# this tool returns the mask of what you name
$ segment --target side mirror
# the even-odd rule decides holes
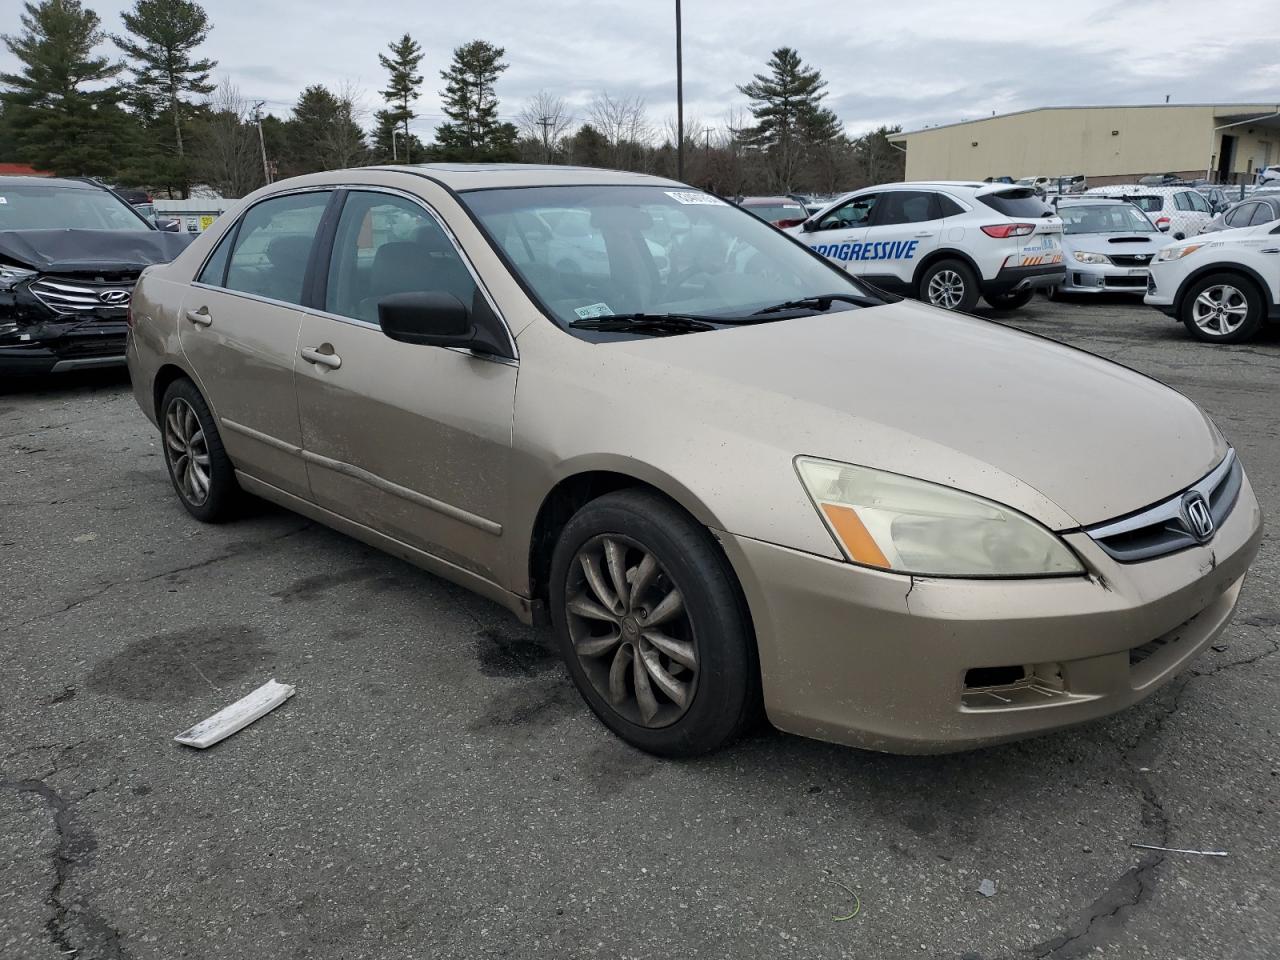
[[[801,230],[804,232],[816,232],[819,228],[818,221],[815,219],[806,219],[801,225]]]
[[[153,219],[153,223],[160,231],[167,232],[181,232],[181,221],[177,219],[157,217]]]
[[[476,343],[476,331],[467,308],[459,299],[451,294],[439,292],[410,292],[386,296],[379,300],[377,307],[380,327],[385,335],[393,340],[410,344],[449,347],[470,347]]]

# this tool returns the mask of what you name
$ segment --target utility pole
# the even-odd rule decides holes
[[[263,132],[261,111],[265,104],[265,101],[259,101],[254,104],[253,110],[254,112],[254,120],[258,129],[261,155],[265,184],[270,184],[272,180],[265,147],[265,140]]]
[[[543,134],[544,162],[549,164],[551,161],[551,154],[549,130],[553,123],[553,119],[545,115],[540,117],[536,121],[537,124],[542,127]]]
[[[684,138],[683,115],[683,81],[682,58],[682,27],[681,0],[675,0],[676,34],[677,123],[677,179],[683,182],[684,178]]]
[[[396,137],[401,135],[400,129],[393,127],[391,129],[391,141],[393,157],[393,163],[397,163]]]
[[[408,116],[404,120],[404,129],[403,136],[405,140],[406,148],[406,164],[411,163],[411,142],[408,124]]]

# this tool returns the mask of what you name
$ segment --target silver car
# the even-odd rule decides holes
[[[1050,295],[1115,292],[1142,295],[1147,288],[1148,266],[1158,251],[1172,242],[1137,206],[1124,200],[1099,197],[1090,197],[1072,200],[1063,199],[1056,205],[1063,224],[1063,259],[1067,269],[1065,282],[1050,291]]]

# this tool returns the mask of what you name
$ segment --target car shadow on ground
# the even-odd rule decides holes
[[[113,391],[130,385],[130,376],[127,368],[123,366],[63,373],[39,375],[0,375],[0,395],[36,397],[43,396],[52,397],[62,394],[70,396],[109,390]]]

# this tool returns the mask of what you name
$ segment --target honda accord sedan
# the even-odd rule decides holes
[[[1139,702],[1187,666],[1228,624],[1262,533],[1259,507],[1237,454],[1196,404],[1152,379],[1084,352],[982,320],[881,294],[744,210],[682,184],[644,175],[562,167],[430,165],[327,172],[275,183],[246,198],[171,263],[147,268],[134,295],[127,355],[138,403],[159,429],[171,482],[185,509],[202,522],[229,519],[243,493],[278,503],[489,597],[528,622],[550,622],[575,685],[598,718],[629,743],[661,755],[691,755],[723,746],[762,713],[784,731],[877,750],[924,753],[971,748],[1092,720]],[[590,272],[558,266],[541,223],[572,210],[606,261]]]

